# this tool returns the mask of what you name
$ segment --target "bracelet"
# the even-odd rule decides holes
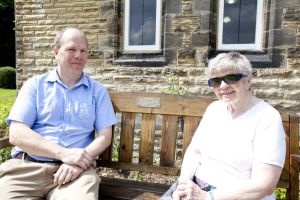
[[[207,200],[215,200],[214,196],[212,191],[208,191],[210,192],[207,192],[206,199]]]

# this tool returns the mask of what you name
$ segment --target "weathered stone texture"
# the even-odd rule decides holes
[[[196,15],[181,15],[177,16],[173,19],[172,24],[171,31],[174,32],[195,32],[200,31],[201,25],[200,20],[200,16]]]
[[[282,99],[284,95],[282,94],[284,94],[284,90],[280,88],[273,88],[266,91],[265,89],[254,89],[253,92],[254,95],[260,98],[267,99]]]
[[[168,76],[175,76],[177,80],[176,85],[186,87],[191,95],[200,95],[215,98],[213,91],[207,85],[207,80],[204,74],[209,57],[209,52],[215,49],[215,19],[216,13],[212,13],[215,9],[214,1],[204,0],[164,0],[162,8],[163,15],[162,26],[162,50],[161,55],[165,60],[165,65],[156,67],[123,66],[113,63],[123,52],[123,44],[124,0],[33,0],[29,1],[15,0],[16,10],[15,16],[16,22],[16,34],[17,70],[18,76],[17,85],[19,89],[23,82],[32,76],[42,73],[54,68],[56,64],[51,48],[56,31],[66,27],[78,27],[84,31],[89,41],[89,60],[85,72],[95,79],[104,84],[109,90],[130,91],[148,91],[161,92],[163,88],[171,87],[168,81]],[[254,70],[252,81],[252,90],[254,94],[266,100],[280,110],[300,112],[300,12],[298,0],[281,0],[269,6],[270,10],[265,11],[266,20],[264,27],[268,29],[265,32],[266,51],[272,52],[274,65],[278,63],[279,69],[271,66]]]

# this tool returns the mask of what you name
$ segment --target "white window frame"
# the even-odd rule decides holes
[[[161,12],[162,14],[161,8],[162,0],[156,0],[156,23],[155,40],[155,44],[153,45],[129,45],[129,34],[130,12],[130,0],[125,0],[125,12],[124,10],[125,15],[124,20],[125,20],[124,25],[124,50],[127,51],[138,51],[138,52],[142,51],[146,52],[144,51],[156,52],[161,50]]]
[[[262,50],[263,30],[263,11],[264,5],[263,0],[258,0],[257,3],[256,25],[255,39],[255,43],[243,44],[224,44],[222,43],[223,39],[223,25],[224,5],[224,1],[226,0],[219,0],[219,13],[218,22],[217,43],[217,49],[220,50]]]

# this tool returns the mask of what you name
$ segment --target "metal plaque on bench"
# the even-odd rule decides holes
[[[160,98],[156,97],[137,97],[137,105],[138,107],[153,108],[160,108]]]

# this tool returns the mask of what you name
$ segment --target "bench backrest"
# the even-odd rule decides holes
[[[188,145],[208,105],[215,100],[201,97],[175,95],[156,93],[112,92],[111,97],[116,113],[121,113],[120,124],[115,126],[115,130],[120,130],[119,137],[114,137],[113,145],[104,153],[99,165],[119,169],[158,173],[170,175],[179,175],[181,160]],[[298,150],[299,140],[298,136],[299,132],[299,120],[296,115],[287,113],[282,113],[282,118],[284,127],[287,137],[286,136],[287,149],[285,165],[281,177],[281,185],[287,188],[291,178],[291,174],[298,178],[298,171],[292,171],[291,166],[290,154],[298,154]],[[113,158],[112,154],[114,145],[118,147],[117,158]],[[176,156],[177,149],[182,149],[182,156]],[[158,131],[160,136],[157,140],[156,133]],[[134,159],[134,155],[138,156],[138,161]],[[159,155],[158,160],[154,155]],[[137,115],[139,115],[139,119],[137,123],[137,119]],[[182,132],[182,137],[178,132]],[[135,148],[136,144],[140,147]]]
[[[103,154],[100,165],[109,167],[132,170],[158,173],[172,175],[178,175],[180,171],[180,167],[176,161],[176,150],[178,147],[178,132],[183,130],[181,148],[184,152],[187,147],[196,128],[207,107],[212,101],[211,99],[188,96],[172,95],[156,93],[117,92],[110,94],[116,114],[120,114],[120,124],[115,127],[115,130],[120,128],[120,137],[114,137],[114,144],[118,143],[119,149],[117,161],[113,161],[112,153],[114,152],[113,145]],[[157,138],[155,136],[158,131],[160,134],[158,154],[155,143]],[[184,126],[180,128],[178,122],[182,119]],[[134,153],[139,154],[137,163],[134,158]],[[159,164],[155,158],[155,151],[159,156]],[[135,145],[139,145],[138,152],[135,152]],[[140,144],[135,144],[137,139]]]

